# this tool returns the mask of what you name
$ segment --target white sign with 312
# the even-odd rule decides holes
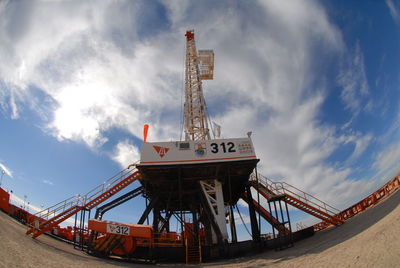
[[[122,235],[129,235],[129,228],[130,227],[121,225],[113,224],[107,224],[107,233],[110,233]]]
[[[199,163],[206,163],[228,161],[236,161],[256,159],[254,148],[251,139],[247,137],[242,138],[220,139],[193,141],[158,142],[147,142],[143,144],[140,165],[180,164]]]

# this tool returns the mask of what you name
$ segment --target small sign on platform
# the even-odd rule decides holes
[[[113,224],[109,224],[111,223],[107,224],[107,233],[111,233],[121,235],[129,235],[129,228],[130,227],[121,225]]]

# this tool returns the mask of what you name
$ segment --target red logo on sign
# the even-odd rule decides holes
[[[169,148],[157,146],[153,145],[154,148],[161,158],[164,157],[169,150]]]

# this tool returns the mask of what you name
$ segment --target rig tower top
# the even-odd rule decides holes
[[[210,140],[210,132],[207,120],[207,109],[203,94],[202,85],[202,80],[213,80],[214,60],[214,54],[212,50],[201,50],[197,52],[196,48],[194,30],[190,30],[185,33],[186,39],[186,53],[185,76],[185,92],[184,115],[184,123],[185,141],[193,140],[191,141]]]

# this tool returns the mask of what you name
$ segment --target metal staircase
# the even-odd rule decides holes
[[[285,227],[281,222],[279,222],[277,218],[276,218],[259,204],[256,200],[252,199],[253,204],[256,211],[278,231],[283,234],[289,234],[290,232],[290,230]],[[246,193],[243,193],[242,198],[244,201],[249,202],[248,197]]]
[[[340,211],[317,198],[285,182],[274,182],[258,174],[258,178],[253,173],[250,177],[250,183],[259,193],[269,201],[272,201],[276,199],[281,199],[288,204],[322,220],[333,225],[338,225],[343,224],[344,221],[338,216]]]
[[[34,226],[25,233],[28,234],[32,233],[32,237],[35,238],[48,231],[62,222],[84,209],[90,210],[103,202],[129,185],[141,177],[140,173],[135,169],[125,169],[114,176],[104,183],[98,186],[86,194],[82,196],[79,195],[74,197],[69,198],[53,206],[39,212],[35,216],[42,218],[46,221],[37,224],[31,223]]]

